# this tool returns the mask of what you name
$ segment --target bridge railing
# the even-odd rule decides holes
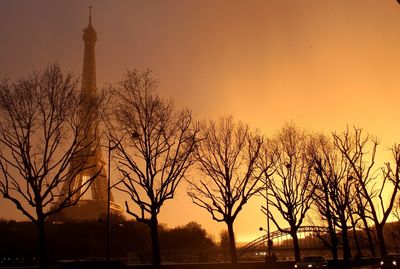
[[[238,257],[240,257],[247,253],[256,251],[265,250],[266,250],[267,235],[263,235],[245,245],[238,249]],[[298,229],[297,233],[300,234],[325,234],[329,231],[327,227],[319,226],[303,226]],[[284,229],[275,231],[270,233],[270,238],[271,240],[275,240],[280,238],[287,237],[287,240],[291,239],[290,236],[290,228],[286,228]]]

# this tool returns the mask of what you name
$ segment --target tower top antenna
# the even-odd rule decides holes
[[[89,5],[89,25],[91,25],[91,15],[92,7],[93,6]]]

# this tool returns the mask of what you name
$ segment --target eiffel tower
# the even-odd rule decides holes
[[[107,175],[105,169],[106,165],[103,159],[100,144],[100,138],[98,134],[98,125],[94,126],[93,122],[96,122],[98,118],[97,112],[92,109],[92,100],[97,96],[95,57],[95,43],[97,40],[97,34],[92,25],[91,10],[89,6],[89,25],[83,31],[84,51],[81,87],[81,114],[85,128],[89,132],[82,133],[79,139],[83,140],[86,145],[95,145],[88,148],[88,152],[78,155],[71,161],[69,165],[70,174],[76,174],[72,171],[77,171],[82,170],[82,164],[87,168],[67,180],[63,186],[62,193],[67,193],[70,188],[76,190],[89,179],[96,176],[86,193],[83,194],[78,192],[72,199],[82,196],[76,206],[66,208],[57,216],[56,220],[98,220],[104,218],[107,213],[108,200],[107,185]],[[122,216],[122,210],[120,206],[115,203],[111,191],[110,194],[110,214]],[[83,187],[81,192],[87,188]]]

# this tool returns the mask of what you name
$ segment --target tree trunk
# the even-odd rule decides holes
[[[375,223],[377,236],[379,244],[381,257],[383,257],[387,255],[387,251],[386,247],[385,242],[383,231],[384,225],[378,224],[380,223]]]
[[[326,193],[325,198],[326,196],[325,203],[326,201],[327,212],[326,216],[328,224],[328,230],[330,235],[331,241],[331,249],[333,261],[335,261],[335,263],[338,259],[338,251],[337,246],[338,248],[338,242],[337,235],[335,231],[333,223],[331,210],[329,205],[330,201],[327,198],[328,196]],[[327,193],[327,189],[326,192]]]
[[[300,249],[299,242],[298,238],[297,233],[296,231],[292,232],[291,233],[292,238],[293,242],[293,246],[294,250],[295,261],[300,261]]]
[[[328,224],[330,237],[331,239],[331,247],[332,257],[334,261],[337,261],[338,259],[338,241],[336,233],[333,227],[332,221],[329,221]]]
[[[233,221],[228,221],[226,222],[227,224],[229,240],[230,254],[232,264],[233,263],[237,263],[237,257],[236,248],[235,237],[233,229]]]
[[[371,236],[372,232],[371,230],[370,230],[368,226],[366,228],[366,233],[368,241],[370,252],[372,257],[376,257],[377,256],[376,254],[374,240],[372,234]]]
[[[365,230],[367,237],[369,247],[370,251],[372,257],[376,257],[374,241],[371,234],[371,230],[369,229],[367,221],[364,215],[359,214],[365,228]]]
[[[330,204],[329,194],[328,185],[325,181],[323,185],[324,187],[324,194],[326,209],[326,216],[328,224],[328,228],[331,240],[331,249],[333,261],[337,262],[338,258],[338,248],[337,250],[338,244],[338,240],[336,232],[334,228],[332,214]]]
[[[37,224],[38,232],[38,240],[39,254],[39,258],[40,268],[47,268],[48,263],[47,256],[47,248],[45,230],[45,220],[40,217],[38,220]]]
[[[360,257],[361,253],[361,248],[359,238],[357,233],[356,224],[354,220],[353,214],[351,213],[350,212],[350,217],[352,225],[353,229],[352,227],[353,232],[354,240],[357,252],[357,256]]]
[[[152,246],[152,254],[153,262],[154,266],[159,267],[161,264],[161,259],[160,248],[158,232],[158,222],[157,215],[155,214],[153,214],[150,221],[151,238]]]
[[[341,220],[345,222],[342,223],[341,229],[342,235],[343,253],[343,259],[346,264],[351,256],[349,241],[348,236],[348,228],[346,223],[345,220]]]

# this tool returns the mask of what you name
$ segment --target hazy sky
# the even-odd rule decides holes
[[[400,58],[400,5],[394,0],[250,0],[236,1],[231,0],[89,1],[40,1],[4,0],[0,3],[0,76],[8,75],[12,78],[23,76],[34,70],[40,70],[56,60],[65,69],[80,75],[83,55],[82,29],[88,24],[88,6],[93,5],[93,25],[99,35],[96,50],[97,72],[97,87],[102,87],[105,83],[118,81],[127,69],[152,69],[155,78],[160,81],[159,95],[174,99],[178,107],[190,107],[198,119],[216,118],[222,115],[230,114],[269,135],[274,134],[285,122],[293,121],[301,128],[328,133],[333,130],[341,131],[349,124],[355,124],[380,138],[382,151],[395,142],[399,142]],[[209,215],[191,203],[186,194],[183,184],[175,200],[166,203],[161,210],[160,221],[172,227],[196,220],[216,237],[225,226],[212,221]],[[247,241],[261,235],[257,228],[265,224],[265,218],[259,211],[261,200],[255,200],[244,208],[235,225],[238,241]],[[22,219],[10,203],[0,199],[0,217]],[[124,198],[115,193],[121,204]]]

